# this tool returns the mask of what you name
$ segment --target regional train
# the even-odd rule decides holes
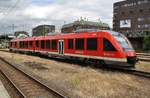
[[[17,38],[10,41],[10,51],[18,51],[36,53],[44,54],[45,55],[55,57],[68,58],[76,60],[76,59],[80,59],[84,61],[94,61],[99,63],[102,65],[106,64],[120,66],[127,66],[134,67],[137,61],[137,59],[135,51],[127,38],[123,35],[117,32],[116,32],[109,30],[79,30],[75,32],[67,34],[59,34],[44,36],[33,37],[23,38]]]

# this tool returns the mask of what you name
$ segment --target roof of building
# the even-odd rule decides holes
[[[40,28],[43,27],[41,28],[46,27],[55,27],[55,25],[39,25],[33,28],[34,29]]]
[[[82,19],[83,20],[72,22],[74,23],[71,23],[63,25],[62,29],[63,28],[65,28],[70,27],[76,25],[89,25],[94,26],[107,27],[109,28],[109,25],[105,23],[100,22],[102,21],[96,22],[90,21],[86,21]]]

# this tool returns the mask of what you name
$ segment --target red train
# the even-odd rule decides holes
[[[29,52],[38,53],[44,54],[50,56],[59,56],[65,58],[70,58],[86,60],[90,60],[98,62],[102,64],[116,64],[118,67],[119,65],[123,66],[125,65],[134,67],[137,61],[136,54],[130,43],[127,38],[123,35],[117,32],[112,31],[100,30],[89,30],[83,31],[83,30],[75,33],[65,34],[60,34],[44,36],[34,37],[27,38],[15,39],[11,40],[10,45],[10,51],[25,51]]]

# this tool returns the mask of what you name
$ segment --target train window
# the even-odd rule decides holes
[[[20,48],[22,48],[23,47],[22,42],[21,40],[19,43]]]
[[[86,45],[87,50],[97,50],[97,38],[88,38],[87,41],[87,47]]]
[[[50,49],[50,40],[46,40],[46,49]]]
[[[19,43],[19,48],[21,48],[21,40]]]
[[[12,47],[12,42],[10,42],[10,47]]]
[[[14,42],[12,42],[12,47],[14,47]]]
[[[25,44],[25,48],[28,48],[28,41],[26,41]]]
[[[73,39],[68,39],[68,49],[73,49]]]
[[[26,46],[25,42],[23,40],[23,48],[27,47]]]
[[[41,40],[41,48],[44,49],[45,47],[45,41],[43,40]]]
[[[24,42],[22,42],[22,48],[24,48]]]
[[[32,47],[33,43],[33,41],[29,41],[29,47]]]
[[[84,50],[84,39],[83,38],[80,38],[76,39],[76,50]]]
[[[116,51],[115,47],[114,47],[110,41],[108,39],[104,38],[103,43],[104,52],[105,51]]]
[[[52,40],[52,50],[56,50],[57,48],[57,40]]]
[[[36,41],[36,48],[39,48],[39,41]]]
[[[23,48],[25,48],[25,42],[23,40]]]
[[[17,42],[15,42],[15,47],[17,47]]]

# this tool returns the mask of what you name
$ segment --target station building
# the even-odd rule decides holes
[[[50,33],[54,33],[55,31],[55,26],[53,25],[40,25],[32,29],[32,36],[44,36],[49,34]]]
[[[144,46],[143,41],[144,37],[150,34],[150,0],[126,0],[122,1],[114,3],[114,5],[113,10],[114,8],[113,15],[113,30],[120,32],[127,36],[133,45],[135,49],[142,49]]]
[[[106,30],[110,29],[109,25],[105,23],[100,22],[102,21],[96,22],[91,21],[80,19],[82,20],[75,21],[72,23],[66,24],[62,26],[61,33],[72,33],[76,31],[76,30],[83,29],[98,29],[104,30],[108,29]]]
[[[15,37],[17,37],[21,34],[26,35],[28,38],[29,36],[28,32],[24,31],[16,31],[14,34]]]

